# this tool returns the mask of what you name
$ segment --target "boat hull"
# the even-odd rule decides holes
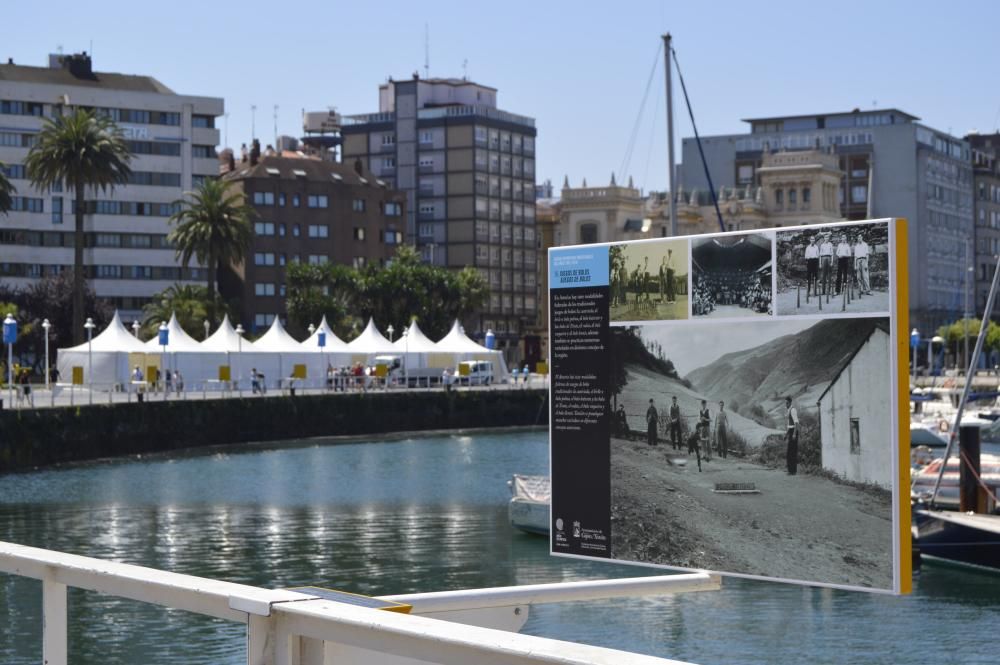
[[[527,533],[547,536],[549,532],[550,508],[548,503],[540,503],[515,497],[511,499],[508,507],[510,522],[512,526]]]
[[[920,555],[964,565],[985,568],[1000,572],[1000,516],[992,515],[970,515],[947,511],[915,510],[913,513],[917,531]]]

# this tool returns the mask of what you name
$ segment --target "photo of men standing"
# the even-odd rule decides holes
[[[657,445],[657,435],[658,413],[653,400],[652,397],[649,401],[649,406],[646,413],[647,431],[647,441],[648,445],[653,446]]]
[[[796,475],[797,471],[798,457],[798,441],[799,419],[791,397],[786,397],[786,453],[787,473],[790,475]]]
[[[847,284],[853,272],[851,269],[852,249],[847,239],[847,234],[840,235],[840,241],[836,249],[837,263],[836,295],[840,295],[842,290]]]
[[[728,440],[727,436],[728,426],[728,421],[725,409],[725,405],[724,401],[719,401],[719,412],[716,418],[716,443],[718,456],[725,458],[727,457]]]
[[[672,447],[676,450],[681,449],[681,437],[682,439],[680,420],[681,416],[679,407],[676,396],[673,396],[669,412],[669,435]]]

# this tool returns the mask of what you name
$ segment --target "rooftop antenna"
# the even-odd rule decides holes
[[[463,80],[468,80],[467,72],[468,60],[469,59],[464,59],[462,64],[463,70]]]
[[[273,113],[274,129],[274,146],[276,152],[278,148],[278,115],[279,105],[275,104]]]
[[[425,22],[425,60],[424,64],[425,74],[425,78],[429,78],[429,24]]]
[[[63,46],[62,44],[58,44],[57,47],[57,53],[61,55],[63,54]]]
[[[255,137],[255,119],[256,105],[251,105],[251,142]]]

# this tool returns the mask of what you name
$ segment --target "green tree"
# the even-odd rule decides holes
[[[4,214],[9,211],[13,204],[12,197],[17,191],[8,179],[6,174],[4,164],[0,161],[0,215]]]
[[[72,333],[74,341],[81,343],[85,337],[84,328],[85,273],[83,264],[85,199],[86,188],[105,192],[127,182],[131,172],[129,166],[131,158],[127,143],[118,127],[107,116],[83,109],[79,109],[68,115],[59,115],[47,120],[24,161],[28,177],[36,189],[47,191],[65,182],[74,192],[74,251]]]
[[[158,294],[143,308],[142,333],[144,337],[149,338],[156,334],[160,324],[169,320],[172,315],[176,315],[180,326],[193,338],[200,340],[204,337],[204,322],[209,320],[209,311],[214,310],[219,315],[231,313],[229,306],[216,295],[214,304],[210,301],[207,288],[203,286],[174,284]]]
[[[251,219],[255,212],[246,204],[242,193],[238,191],[230,192],[231,183],[217,179],[205,179],[196,191],[188,193],[188,198],[177,201],[180,210],[168,220],[177,226],[169,233],[168,239],[177,249],[177,257],[186,268],[194,257],[207,268],[207,295],[209,303],[208,317],[214,323],[217,315],[213,306],[216,300],[217,274],[220,264],[236,264],[243,261],[252,239]]]
[[[350,266],[339,264],[310,265],[297,262],[287,265],[286,275],[287,289],[286,309],[288,313],[290,331],[301,334],[311,324],[317,324],[325,317],[335,334],[343,338],[349,337],[354,329],[360,324],[360,319],[353,314],[359,293],[358,272]]]

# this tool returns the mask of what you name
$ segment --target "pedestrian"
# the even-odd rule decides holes
[[[184,382],[182,374],[179,370],[174,370],[173,375],[173,382],[174,388],[178,397],[180,396],[184,388]]]
[[[797,471],[798,453],[798,439],[799,421],[796,410],[792,403],[792,399],[789,395],[786,399],[786,455],[787,473],[790,475],[796,475]]]
[[[646,415],[647,427],[647,441],[648,445],[653,446],[657,445],[657,431],[658,413],[652,398],[650,398]]]
[[[165,392],[167,393],[171,392],[172,388],[172,375],[171,371],[168,367],[164,373]]]
[[[699,426],[698,430],[701,439],[705,444],[702,449],[705,455],[705,460],[708,461],[711,459],[711,447],[708,443],[711,421],[710,413],[706,400],[701,400],[701,408],[699,412]]]
[[[134,382],[142,382],[144,379],[143,373],[138,365],[135,366],[130,379]]]
[[[50,370],[50,381],[53,386],[58,383],[60,377],[60,373],[58,369],[53,365]]]
[[[727,434],[728,426],[728,421],[726,413],[724,409],[724,401],[719,401],[720,410],[716,420],[716,440],[718,455],[723,458],[727,458],[728,438]]]
[[[260,391],[260,387],[257,372],[255,367],[251,369],[250,377],[251,379],[251,384],[252,394],[258,394]]]
[[[523,384],[524,382],[525,386],[528,382],[530,372],[529,371],[529,366],[526,362],[522,369]]]
[[[669,435],[672,446],[675,450],[680,450],[681,444],[680,411],[676,396],[673,396],[671,406],[669,412]]]

